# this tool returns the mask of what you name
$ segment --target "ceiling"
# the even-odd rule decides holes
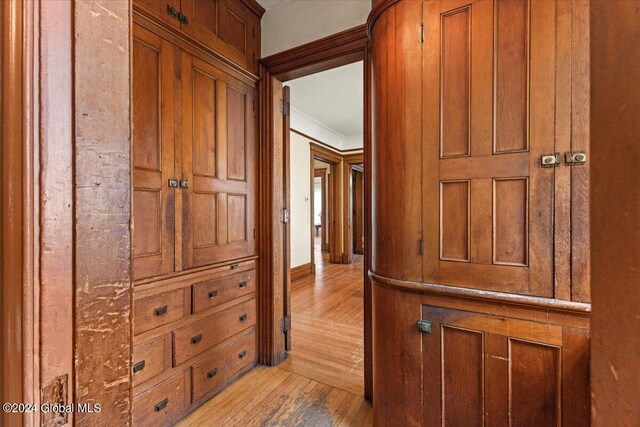
[[[289,0],[258,0],[258,3],[266,10],[268,10],[272,8],[281,3],[288,1]]]
[[[363,108],[364,104],[363,79],[363,62],[355,63],[286,82],[285,84],[291,88],[291,107],[346,138],[358,136],[363,134]]]

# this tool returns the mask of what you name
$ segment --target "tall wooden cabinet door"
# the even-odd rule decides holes
[[[425,34],[423,56],[423,157],[423,213],[426,250],[423,265],[425,281],[464,287],[549,297],[554,295],[553,264],[553,245],[554,167],[541,167],[541,156],[554,152],[556,53],[556,2],[543,0],[505,0],[495,1],[441,0],[422,3]]]
[[[183,98],[182,125],[182,177],[191,184],[183,190],[182,224],[183,264],[185,269],[234,259],[254,254],[255,238],[254,226],[255,184],[255,121],[252,109],[254,93],[252,89],[209,64],[185,52],[182,61],[182,94]]]
[[[423,333],[423,412],[425,426],[557,426],[562,425],[589,426],[588,348],[589,344],[588,330],[514,319],[423,305],[422,319],[431,322],[431,333]]]
[[[180,11],[181,3],[180,5],[180,0],[168,0],[164,1],[158,0],[133,0],[133,5],[135,9],[139,9],[146,13],[155,17],[167,25],[175,28],[179,28],[180,24],[177,18],[177,15]]]
[[[176,50],[172,44],[138,26],[134,26],[132,49],[133,85],[133,279],[138,279],[165,274],[174,271],[174,238],[175,188],[169,187],[169,181],[174,178],[174,62],[180,60]]]
[[[221,0],[219,20],[219,36],[229,47],[227,54],[233,59],[250,69],[251,71],[256,72],[255,65],[257,59],[256,54],[259,53],[257,45],[260,29],[259,24],[259,20],[241,1],[233,0]]]

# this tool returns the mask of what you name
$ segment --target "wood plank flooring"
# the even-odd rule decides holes
[[[349,265],[330,264],[326,255],[322,254],[316,240],[316,275],[300,279],[292,284],[292,350],[285,361],[276,367],[258,366],[202,406],[178,425],[187,426],[372,426],[372,413],[370,404],[363,399],[363,331],[362,256],[354,256],[354,263]]]

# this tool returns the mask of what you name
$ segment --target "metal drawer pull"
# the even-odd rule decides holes
[[[242,314],[239,318],[240,321],[244,321],[247,320],[248,316],[246,313],[244,314]]]
[[[230,265],[230,269],[234,270],[235,269],[239,268],[239,264],[235,263]]]
[[[155,411],[158,412],[166,408],[168,404],[168,398],[165,398],[165,399],[158,403],[154,406]]]
[[[214,368],[207,373],[207,377],[210,378],[214,377],[217,373],[217,368]]]
[[[247,352],[248,351],[244,350],[242,351],[238,354],[238,358],[242,359],[242,358],[246,357],[247,353]]]
[[[215,298],[218,294],[218,292],[217,290],[213,290],[209,292],[208,293],[208,298],[211,299]]]
[[[178,180],[174,178],[172,178],[168,180],[168,184],[169,188],[178,188],[179,184]]]
[[[243,281],[239,283],[239,288],[244,289],[246,288],[247,284],[247,282],[245,281]]]
[[[156,316],[160,316],[166,314],[168,310],[168,309],[167,305],[164,305],[164,306],[156,308],[154,311],[154,313]]]
[[[191,338],[191,342],[192,344],[196,344],[200,342],[202,339],[202,334],[199,334]]]
[[[184,179],[179,181],[179,187],[183,189],[185,189],[189,188],[190,184],[189,180],[184,180]]]
[[[133,372],[134,374],[144,369],[145,365],[145,360],[143,360],[133,365]]]

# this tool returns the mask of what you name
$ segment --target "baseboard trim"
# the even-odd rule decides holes
[[[291,269],[291,281],[295,281],[296,280],[312,274],[314,273],[314,266],[312,263],[308,263],[292,268]]]

